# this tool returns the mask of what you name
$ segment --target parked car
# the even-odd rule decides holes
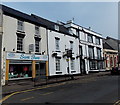
[[[112,76],[114,74],[120,74],[120,67],[113,67],[111,71]]]

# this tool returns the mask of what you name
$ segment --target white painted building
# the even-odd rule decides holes
[[[3,14],[1,18],[2,22],[2,31],[1,29],[2,35],[2,62],[1,67],[2,84],[5,85],[5,80],[6,82],[10,81],[15,80],[33,78],[33,80],[36,76],[44,73],[45,77],[46,75],[46,67],[48,63],[47,47],[46,40],[47,42],[46,33],[46,28],[43,27],[40,22],[37,21],[32,17],[31,16],[20,12],[5,6],[2,6],[2,10]],[[41,69],[40,67],[41,65]]]
[[[82,73],[80,71],[80,59],[78,58],[79,54],[79,47],[78,49],[79,44],[79,40],[78,38],[79,36],[75,34],[76,35],[72,35],[64,25],[57,23],[52,22],[47,20],[47,21],[37,16],[33,15],[34,17],[35,18],[40,21],[44,23],[45,25],[46,23],[47,28],[48,48],[49,68],[48,66],[49,70],[49,74],[47,75],[52,76],[61,76],[69,74],[78,74]],[[67,52],[68,50],[72,50],[72,54],[73,53],[71,57],[67,57]]]
[[[72,22],[72,21],[68,23],[64,26],[68,27],[73,34],[77,33],[79,36],[79,46],[80,62],[80,66],[81,64],[80,69],[82,74],[88,74],[90,72],[99,71],[104,70],[103,66],[104,62],[103,64],[104,59],[103,56],[103,51],[102,38],[101,34],[95,32],[90,29],[85,28],[73,23]]]

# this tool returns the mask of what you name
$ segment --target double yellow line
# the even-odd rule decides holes
[[[61,83],[52,85],[49,85],[37,88],[30,89],[22,91],[20,91],[12,93],[11,94],[6,96],[0,100],[0,103],[4,102],[6,100],[12,96],[18,94],[32,91],[41,89],[45,89],[46,88],[58,86],[66,84],[66,82]]]
[[[120,100],[119,100],[112,105],[120,105]]]

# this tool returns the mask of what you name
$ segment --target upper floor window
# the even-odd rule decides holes
[[[96,44],[100,45],[100,38],[96,37]]]
[[[89,46],[88,49],[89,57],[93,59],[94,57],[94,47]]]
[[[70,50],[73,50],[73,41],[70,41]]]
[[[39,30],[39,26],[35,26],[35,35],[39,35],[40,34]]]
[[[68,30],[70,34],[73,34],[73,32],[71,28],[68,29]]]
[[[40,41],[39,40],[35,40],[35,52],[39,52],[40,48],[39,43],[40,45]]]
[[[97,58],[100,59],[101,57],[101,49],[99,48],[97,48]]]
[[[55,25],[55,30],[59,31],[59,25]]]
[[[19,36],[17,36],[17,50],[19,51],[23,51],[23,37]]]
[[[79,36],[79,30],[76,30],[76,35]]]
[[[88,35],[88,42],[93,43],[93,39],[92,35]]]
[[[55,42],[56,50],[59,51],[60,49],[60,39],[59,38],[55,38]]]
[[[79,54],[82,55],[83,55],[82,50],[82,46],[79,46]]]
[[[24,22],[20,20],[18,20],[17,26],[17,30],[20,31],[22,31],[23,33],[24,29]]]

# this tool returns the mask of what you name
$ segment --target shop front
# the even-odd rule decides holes
[[[48,76],[48,56],[46,55],[39,55],[31,54],[17,53],[7,52],[6,55],[6,75],[5,79],[8,83],[8,80],[18,80],[22,79],[33,78],[33,79],[37,77],[35,76]]]

